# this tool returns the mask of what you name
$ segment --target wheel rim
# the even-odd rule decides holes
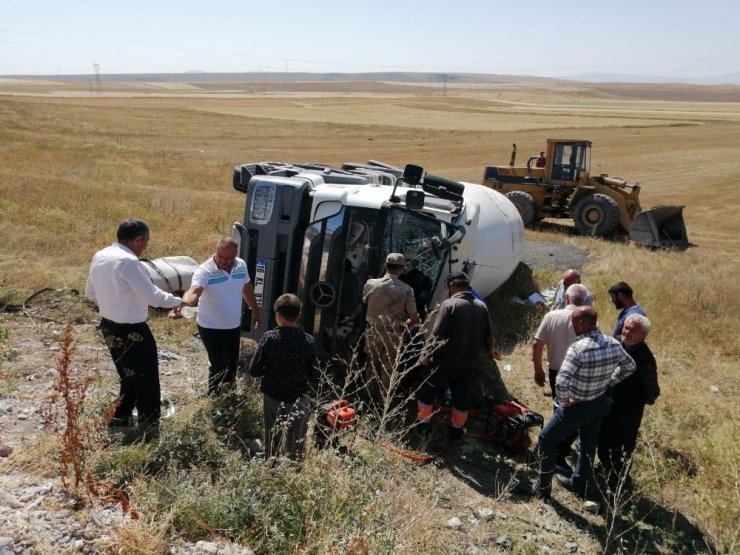
[[[603,213],[599,208],[595,207],[589,207],[584,213],[584,221],[589,225],[596,226],[603,218]]]

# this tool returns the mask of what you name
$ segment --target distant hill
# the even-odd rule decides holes
[[[382,72],[356,73],[265,72],[223,73],[209,73],[194,70],[183,73],[131,74],[102,74],[102,79],[106,82],[204,82],[269,82],[273,83],[310,81],[315,82],[376,81],[383,81],[403,83],[448,83],[481,84],[542,82],[559,81],[555,79],[533,76],[463,73]],[[87,82],[96,80],[94,74],[80,74],[76,75],[11,75],[1,76],[6,78],[74,82]]]
[[[563,79],[515,75],[468,73],[375,72],[361,73],[257,72],[231,73],[210,73],[193,70],[183,73],[133,74],[101,74],[102,87],[106,92],[125,94],[147,94],[151,92],[167,94],[253,94],[266,91],[291,94],[310,93],[341,94],[345,93],[428,94],[430,89],[445,89],[448,85],[462,87],[513,85],[544,90],[560,88],[569,89],[577,88],[579,94],[590,94],[602,98],[703,102],[740,102],[740,86],[736,84],[716,84],[649,81],[649,77],[601,74],[592,74]],[[65,75],[0,76],[1,81],[24,81],[27,88],[20,91],[39,93],[33,88],[35,84],[42,88],[49,86],[92,91],[97,77],[92,74]],[[740,74],[733,77],[740,83]],[[729,82],[733,76],[727,76]]]
[[[699,78],[692,78],[672,76],[641,75],[627,74],[608,74],[596,73],[584,74],[566,77],[564,79],[583,82],[602,83],[634,83],[657,84],[683,84],[706,85],[740,85],[740,71],[735,73],[709,77]]]
[[[102,74],[103,80],[109,82],[187,82],[195,83],[264,82],[278,83],[299,82],[370,82],[423,83],[476,84],[574,82],[599,83],[687,84],[704,85],[740,85],[740,72],[705,78],[691,78],[670,76],[626,74],[592,73],[552,78],[528,75],[488,74],[477,73],[407,72],[322,73],[300,72],[262,72],[214,73],[198,70],[192,70],[182,73]],[[78,74],[74,75],[5,75],[0,77],[19,79],[76,82],[87,82],[96,80],[94,74]]]

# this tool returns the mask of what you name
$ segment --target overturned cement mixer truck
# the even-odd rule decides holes
[[[271,305],[283,293],[296,293],[304,303],[301,326],[316,337],[320,355],[347,355],[358,341],[364,329],[363,285],[367,279],[381,275],[386,254],[399,251],[405,255],[408,273],[415,275],[417,299],[422,299],[421,312],[447,297],[442,281],[450,271],[466,271],[477,294],[486,298],[512,274],[523,257],[524,229],[518,210],[502,194],[477,184],[461,183],[424,173],[423,168],[409,164],[403,169],[374,161],[363,164],[343,164],[341,169],[317,164],[292,164],[268,162],[242,164],[234,169],[233,187],[246,195],[244,220],[233,225],[233,235],[240,245],[240,257],[245,258],[265,324],[258,330],[250,330],[251,315],[246,304],[243,309],[242,329],[249,338],[257,339],[275,324]]]

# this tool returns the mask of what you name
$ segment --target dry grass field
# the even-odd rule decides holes
[[[506,164],[514,141],[523,160],[542,149],[548,137],[593,140],[592,170],[642,183],[642,205],[683,204],[691,249],[656,252],[622,243],[573,236],[567,223],[549,223],[527,234],[527,239],[568,242],[589,252],[582,280],[591,290],[604,327],[609,329],[616,315],[605,290],[617,280],[629,281],[654,324],[648,341],[658,360],[662,396],[646,413],[635,477],[649,500],[668,514],[655,533],[654,552],[684,551],[675,535],[681,521],[699,530],[708,543],[706,550],[729,553],[740,549],[739,381],[740,271],[740,87],[716,87],[549,84],[449,85],[444,96],[439,86],[386,84],[280,84],[208,84],[106,85],[103,94],[91,94],[86,85],[0,80],[0,303],[17,302],[40,287],[82,287],[93,251],[112,241],[118,220],[140,216],[153,227],[148,257],[182,254],[204,260],[219,234],[228,233],[232,222],[243,217],[244,196],[230,187],[233,165],[264,160],[331,163],[376,159],[399,165],[415,162],[434,174],[479,183],[486,164]],[[514,369],[504,377],[518,398],[548,415],[547,401],[533,382],[527,337],[505,359]],[[534,275],[543,288],[557,281],[560,269],[541,269]],[[410,534],[409,552],[425,544]],[[177,334],[167,336],[164,346],[176,346]],[[446,501],[466,506],[464,497]]]

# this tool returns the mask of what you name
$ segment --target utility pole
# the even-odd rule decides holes
[[[93,65],[94,69],[95,77],[96,92],[99,94],[102,93],[102,84],[100,72],[100,64],[98,63],[94,63]]]

